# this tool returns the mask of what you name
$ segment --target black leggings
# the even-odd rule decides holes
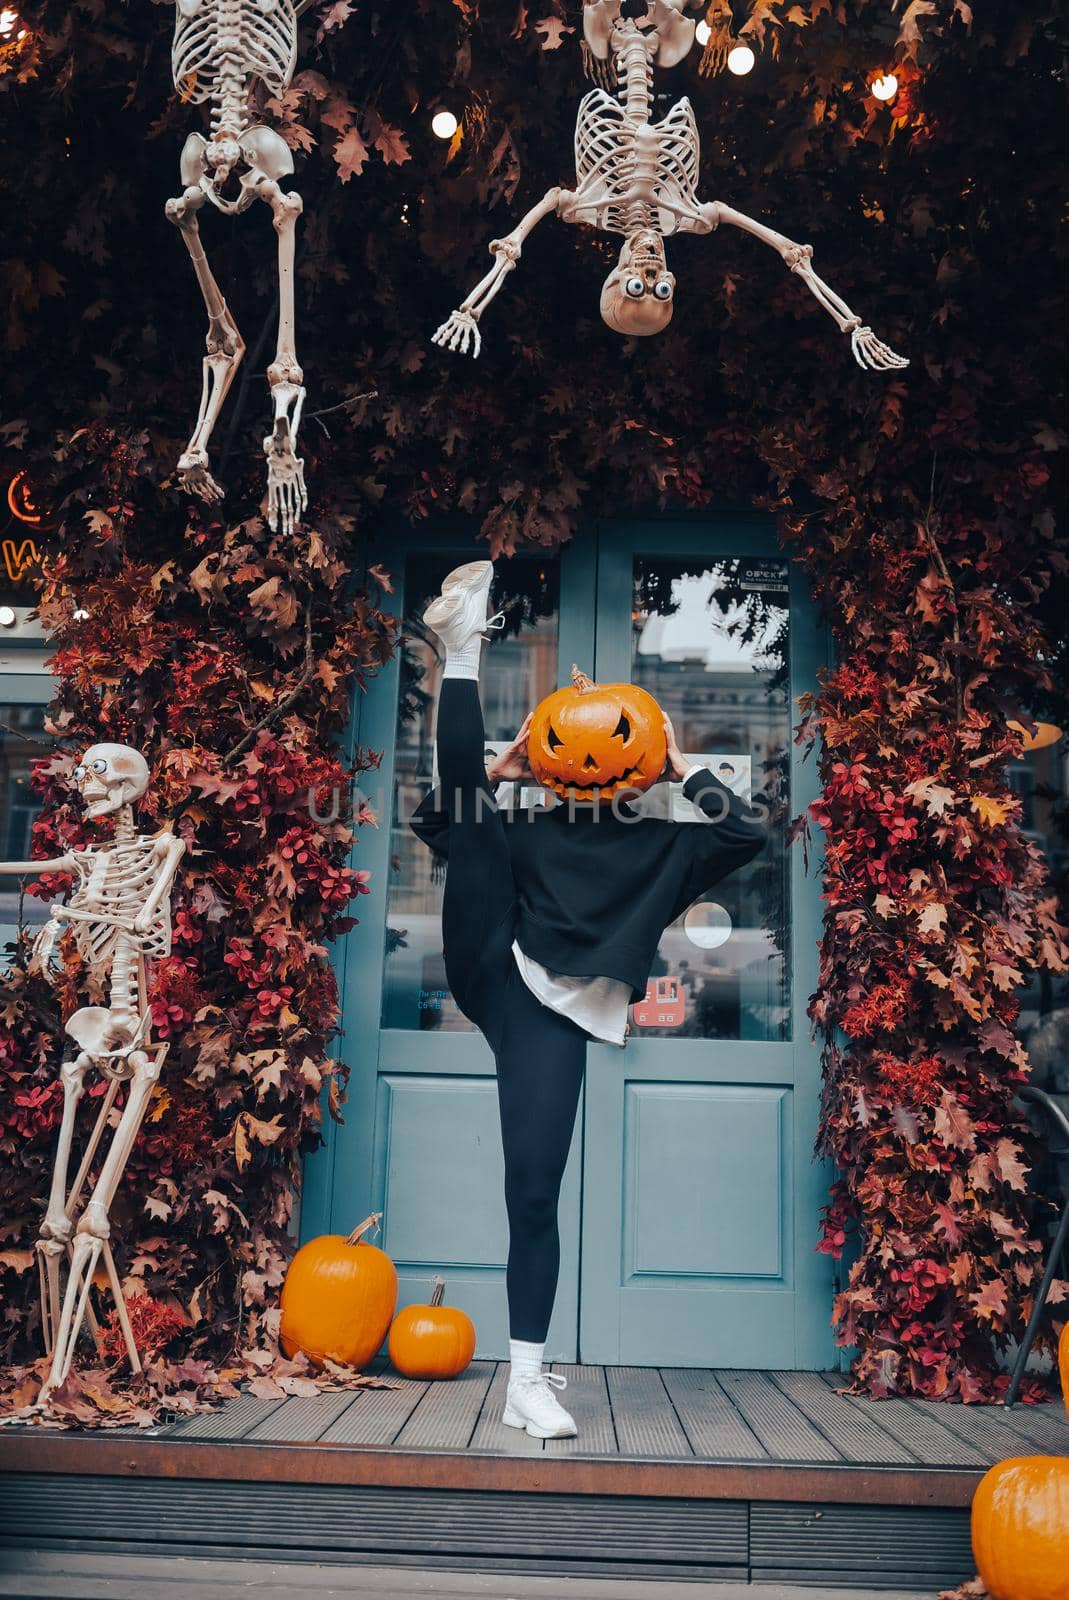
[[[485,736],[477,683],[448,677],[442,683],[438,710],[437,747],[442,803],[451,818],[443,911],[443,943],[447,982],[460,1009],[485,1035],[495,1055],[505,1172],[505,1196],[509,1225],[509,1248],[506,1279],[510,1337],[537,1342],[545,1340],[556,1291],[560,1257],[557,1212],[560,1186],[572,1136],[585,1062],[587,1034],[574,1023],[541,1003],[524,984],[511,951],[517,909],[506,833],[484,773]]]

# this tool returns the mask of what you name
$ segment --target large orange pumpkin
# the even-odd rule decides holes
[[[443,1305],[444,1280],[436,1275],[429,1305],[412,1304],[398,1312],[390,1329],[388,1347],[390,1359],[397,1370],[408,1377],[434,1379],[455,1377],[470,1364],[476,1346],[476,1329],[464,1310]]]
[[[397,1304],[398,1282],[395,1266],[387,1254],[361,1237],[381,1220],[381,1213],[374,1213],[349,1235],[325,1235],[309,1241],[293,1257],[281,1293],[280,1343],[288,1357],[302,1350],[317,1367],[327,1358],[345,1366],[362,1367],[376,1354],[386,1336]]]
[[[980,1576],[993,1600],[1069,1600],[1069,1457],[1033,1456],[1006,1459],[989,1470],[975,1492],[972,1509],[972,1544]]]
[[[535,708],[527,742],[528,762],[538,781],[561,797],[589,801],[610,799],[620,793],[646,790],[659,780],[664,767],[667,747],[663,712],[651,694],[630,683],[597,684],[573,665],[572,684],[550,694]]]

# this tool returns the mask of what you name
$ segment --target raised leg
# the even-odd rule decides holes
[[[473,358],[477,358],[481,349],[481,336],[478,325],[482,313],[498,293],[508,275],[518,263],[526,237],[544,217],[558,210],[562,197],[561,188],[549,190],[538,204],[529,211],[513,231],[503,239],[492,241],[488,247],[495,263],[456,311],[439,326],[432,337],[432,342],[451,351],[467,354],[470,347]]]
[[[811,246],[798,244],[771,228],[721,202],[714,202],[699,208],[702,217],[712,230],[722,221],[749,233],[776,250],[791,270],[799,275],[822,307],[833,317],[841,331],[850,333],[852,352],[862,369],[900,369],[909,365],[908,358],[902,358],[876,337],[872,330],[814,271],[811,264],[813,251]]]
[[[41,1291],[42,1330],[47,1355],[53,1352],[60,1309],[60,1264],[66,1253],[73,1226],[69,1210],[67,1182],[77,1109],[84,1090],[84,1077],[91,1060],[83,1051],[72,1061],[65,1061],[60,1068],[64,1099],[59,1139],[53,1168],[48,1206],[40,1227],[37,1246]],[[95,1136],[99,1139],[100,1125],[99,1117]]]
[[[271,529],[292,533],[307,503],[303,458],[297,457],[295,449],[304,401],[303,373],[295,352],[294,271],[296,221],[303,211],[303,201],[298,193],[282,191],[272,178],[257,184],[256,193],[271,207],[275,229],[278,236],[279,319],[276,355],[267,372],[273,404],[273,429],[264,439],[268,484],[268,519]]]
[[[166,217],[179,229],[188,249],[208,315],[206,351],[202,366],[202,395],[196,424],[186,450],[179,460],[177,470],[183,485],[208,503],[219,503],[224,492],[209,470],[208,445],[217,419],[245,350],[244,343],[211,271],[201,243],[196,213],[205,202],[204,191],[191,184],[179,198],[166,201]]]
[[[102,1254],[109,1263],[109,1280],[118,1305],[122,1305],[121,1287],[110,1256],[110,1208],[142,1122],[154,1086],[159,1077],[164,1051],[156,1050],[151,1056],[143,1050],[134,1050],[128,1058],[131,1073],[125,1105],[99,1178],[77,1226],[65,1296],[55,1335],[51,1370],[38,1399],[42,1404],[67,1377],[83,1322],[86,1318],[93,1276]],[[125,1325],[122,1307],[120,1322],[135,1371],[141,1369],[127,1319]]]

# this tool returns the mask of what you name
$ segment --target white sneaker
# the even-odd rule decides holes
[[[540,1439],[577,1436],[577,1428],[573,1418],[559,1403],[550,1386],[563,1390],[568,1385],[565,1375],[548,1372],[540,1372],[509,1379],[502,1421],[506,1426],[522,1428],[532,1437]]]
[[[449,651],[459,651],[475,636],[503,625],[505,616],[501,613],[491,619],[487,616],[489,593],[493,577],[493,562],[479,561],[465,564],[451,571],[443,582],[441,594],[423,612],[423,622],[434,632]]]

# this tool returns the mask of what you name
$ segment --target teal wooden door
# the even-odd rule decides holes
[[[634,523],[602,532],[598,563],[596,677],[634,681],[649,689],[673,720],[681,748],[744,795],[785,799],[786,812],[759,858],[708,893],[663,935],[646,1002],[634,1008],[627,1049],[590,1045],[585,1087],[580,1342],[584,1361],[782,1368],[833,1366],[830,1263],[812,1248],[827,1176],[812,1160],[819,1094],[819,1064],[804,1007],[816,984],[817,889],[805,876],[800,851],[785,848],[785,823],[815,794],[815,776],[794,749],[795,697],[814,685],[824,643],[800,574],[784,557],[766,519],[734,517],[712,525]],[[703,826],[681,793],[660,788],[655,803],[685,826]]]
[[[815,982],[816,890],[783,846],[782,828],[761,859],[716,891],[663,939],[648,1004],[634,1008],[627,1050],[590,1045],[586,1083],[560,1201],[561,1273],[546,1359],[687,1365],[822,1366],[832,1360],[828,1263],[811,1249],[824,1180],[811,1161],[819,1072],[803,1009]],[[343,942],[338,965],[345,1009],[341,1052],[352,1073],[344,1124],[330,1126],[327,1147],[307,1164],[301,1235],[345,1230],[372,1209],[384,1211],[382,1243],[398,1265],[401,1305],[424,1297],[435,1271],[475,1321],[480,1357],[508,1354],[504,1280],[507,1232],[493,1058],[457,1009],[445,984],[440,935],[441,881],[406,821],[433,779],[434,714],[441,664],[418,619],[449,567],[482,552],[459,539],[442,536],[408,540],[376,553],[397,579],[390,603],[404,620],[405,647],[357,705],[355,740],[386,754],[365,789],[380,826],[362,830],[356,864],[371,869],[373,892],[356,906],[362,922]],[[780,785],[794,814],[809,796],[789,739],[794,695],[813,685],[821,653],[811,608],[763,518],[736,516],[702,524],[654,521],[590,531],[557,558],[521,557],[498,564],[498,589],[508,605],[509,631],[485,649],[481,692],[489,744],[511,737],[529,707],[566,677],[574,660],[605,678],[632,678],[649,686],[674,718],[684,750],[708,757],[742,793]],[[647,803],[687,819],[687,801],[660,786]],[[743,643],[729,628],[748,603],[756,616],[754,637]]]
[[[461,1305],[475,1320],[478,1357],[500,1358],[509,1348],[504,1279],[508,1240],[494,1062],[481,1036],[458,1011],[446,986],[441,943],[441,882],[431,854],[409,829],[408,818],[433,781],[435,716],[441,661],[419,618],[452,566],[484,554],[486,549],[441,535],[403,539],[372,555],[392,573],[396,589],[386,602],[404,622],[404,646],[356,706],[355,743],[384,753],[381,769],[364,784],[379,827],[361,829],[354,864],[372,870],[372,892],[355,906],[361,924],[344,939],[338,965],[343,1001],[342,1056],[352,1072],[344,1124],[328,1128],[329,1145],[307,1164],[301,1235],[344,1231],[374,1209],[384,1212],[380,1241],[398,1266],[400,1305],[426,1299],[433,1273],[445,1275],[448,1301]],[[560,557],[522,557],[498,563],[494,603],[507,599],[509,630],[485,649],[481,695],[489,743],[511,739],[530,706],[556,687],[574,659],[593,660],[596,549],[592,540],[578,542]],[[577,1360],[581,1165],[579,1119],[560,1199],[562,1251],[560,1285],[546,1347],[548,1360]]]

